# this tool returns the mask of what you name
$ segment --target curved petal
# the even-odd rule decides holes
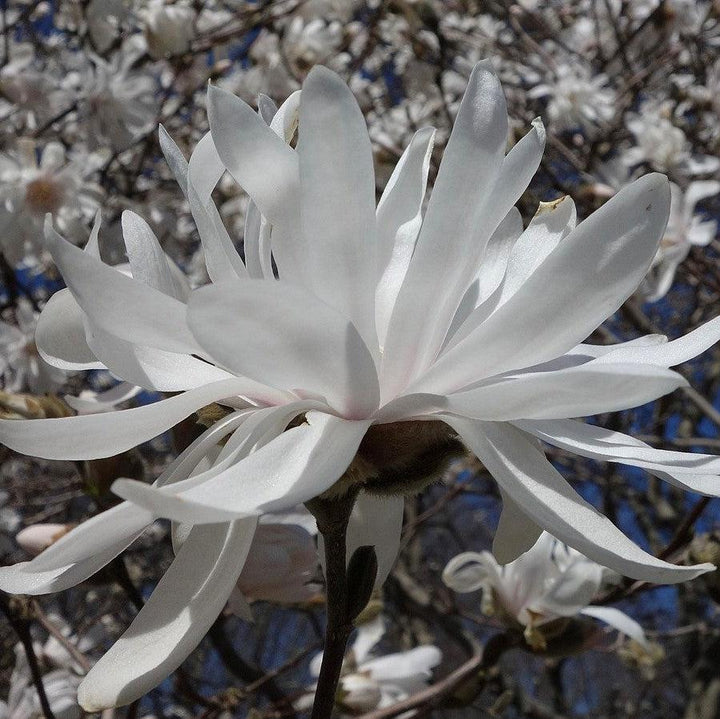
[[[453,557],[448,563],[442,573],[442,581],[452,590],[461,593],[469,593],[483,588],[488,578],[488,567],[497,568],[497,561],[487,552],[464,552]]]
[[[638,642],[643,646],[647,646],[648,642],[643,629],[641,625],[626,614],[617,609],[612,607],[596,606],[590,606],[581,610],[581,614],[595,618],[605,623]]]
[[[242,283],[225,284],[205,287],[194,292],[189,303],[188,322],[200,345],[217,361],[231,370],[278,388],[324,396],[329,404],[348,417],[364,417],[377,408],[379,400],[378,380],[372,357],[354,326],[338,313],[299,286],[274,281],[248,280]]]
[[[229,372],[190,355],[164,351],[156,348],[132,344],[116,337],[88,323],[87,333],[88,343],[92,350],[105,367],[118,377],[148,389],[163,392],[176,392],[195,388],[216,381],[233,377]],[[262,397],[273,393],[272,389],[265,389],[257,385]]]
[[[355,99],[345,82],[333,72],[317,65],[308,75],[303,85],[300,101],[300,117],[298,147],[300,180],[301,222],[301,245],[298,253],[303,266],[306,285],[321,299],[352,321],[372,353],[378,351],[375,329],[374,304],[377,241],[375,207],[375,185],[372,150],[365,120]]]
[[[306,423],[283,432],[274,440],[219,473],[210,472],[207,480],[201,475],[161,490],[154,489],[143,483],[126,479],[116,480],[112,487],[114,494],[153,511],[159,516],[193,524],[227,521],[250,514],[287,509],[323,493],[339,479],[353,458],[371,421],[350,421],[311,410],[305,415]],[[243,486],[247,487],[246,493],[238,490]]]
[[[683,489],[711,496],[720,496],[720,456],[656,449],[641,441],[622,433],[570,419],[539,421],[518,421],[515,425],[548,443],[579,455],[602,461],[615,462],[643,468],[674,485]]]
[[[348,525],[346,536],[347,561],[349,562],[355,550],[362,546],[374,546],[377,559],[378,567],[374,585],[376,589],[382,586],[390,573],[399,552],[404,510],[404,496],[375,496],[362,491],[357,498]],[[323,536],[318,534],[318,554],[324,572],[324,543]]]
[[[521,374],[473,389],[448,395],[446,410],[468,417],[486,420],[502,421],[524,419],[549,419],[586,416],[638,406],[688,384],[684,378],[673,371],[662,368],[635,364],[602,365],[588,364],[554,371]]]
[[[175,179],[184,195],[187,196],[187,185],[188,163],[183,154],[162,124],[160,124],[158,133],[161,150],[172,172]]]
[[[208,88],[208,116],[214,145],[224,166],[273,224],[293,224],[297,219],[297,190],[299,186],[298,161],[297,154],[264,121],[252,108],[237,97],[213,85]]]
[[[68,289],[62,289],[51,296],[39,316],[36,329],[35,340],[40,355],[49,364],[67,370],[103,369],[103,365],[98,360],[88,345],[83,324],[83,312]]]
[[[224,167],[218,155],[210,133],[207,133],[197,145],[191,156],[188,167],[187,190],[188,202],[200,236],[209,277],[213,282],[232,281],[247,277],[248,273],[234,245],[211,197],[212,192],[225,171]]]
[[[534,546],[543,531],[513,500],[505,491],[501,489],[502,507],[498,525],[493,540],[492,552],[499,564],[506,564],[513,561]]]
[[[507,109],[500,84],[488,61],[477,64],[472,73],[448,142],[407,274],[397,299],[386,339],[383,372],[383,392],[389,397],[397,394],[432,362],[441,346],[456,310],[471,280],[487,241],[495,228],[485,222],[485,208],[503,161],[507,139]],[[442,287],[442,294],[428,290],[433,287]],[[478,227],[485,232],[485,237],[478,237]]]
[[[578,558],[562,571],[560,575],[538,603],[538,608],[546,610],[560,616],[573,616],[589,604],[599,591],[603,577],[603,568],[598,564],[584,558]]]
[[[71,292],[84,312],[93,324],[127,341],[182,353],[199,353],[200,349],[194,340],[185,322],[185,305],[180,301],[127,276],[67,242],[54,230],[48,215],[45,226],[45,241]]]
[[[547,460],[541,450],[534,446],[524,433],[507,424],[473,421],[445,415],[443,420],[456,430],[471,449],[486,466],[498,483],[531,518],[560,540],[602,565],[635,579],[661,583],[674,583],[686,581],[714,569],[712,564],[677,566],[653,557],[632,542],[604,516],[579,496]]]
[[[236,583],[249,551],[257,522],[256,518],[247,518],[233,523],[194,527],[171,566],[166,572],[148,601],[125,633],[88,673],[78,689],[78,701],[86,711],[92,712],[133,702],[158,684],[181,663],[200,642],[222,609]]]
[[[422,205],[427,185],[427,180],[435,133],[434,128],[424,128],[416,132],[395,168],[386,186],[377,208],[378,251],[377,264],[377,285],[375,293],[376,311],[376,321],[379,343],[383,345],[396,299],[410,263],[422,222]]]
[[[707,322],[685,335],[669,342],[659,344],[623,346],[616,349],[611,348],[595,361],[598,363],[633,362],[651,364],[666,367],[676,366],[687,361],[701,354],[714,345],[720,340],[720,315]]]
[[[619,307],[636,288],[649,267],[666,224],[669,210],[668,179],[655,173],[641,178],[622,190],[575,229],[542,263],[515,294],[465,339],[444,353],[430,370],[412,387],[414,391],[447,392],[495,374],[536,364],[555,358],[580,342]]]
[[[142,282],[164,294],[174,298],[181,302],[185,302],[189,293],[189,285],[181,282],[177,272],[173,272],[170,265],[171,261],[162,249],[154,233],[148,224],[142,218],[132,211],[126,210],[122,214],[121,222],[123,235],[133,279]]]
[[[240,378],[232,378],[200,387],[171,398],[145,406],[108,413],[61,418],[21,420],[0,420],[0,440],[10,448],[18,452],[49,459],[93,459],[111,456],[127,450],[164,432],[198,409],[208,404],[233,396],[244,395],[257,385]]]

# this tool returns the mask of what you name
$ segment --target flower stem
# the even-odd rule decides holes
[[[327,618],[324,653],[315,696],[311,719],[330,719],[334,707],[337,688],[341,673],[347,642],[353,629],[352,617],[350,615],[346,563],[346,531],[356,494],[352,493],[340,498],[328,499],[316,498],[307,503],[307,507],[316,518],[319,531],[324,538],[327,605]]]

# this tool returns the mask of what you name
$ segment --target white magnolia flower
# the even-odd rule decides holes
[[[562,129],[569,130],[579,128],[591,131],[601,124],[612,119],[616,111],[616,95],[614,90],[607,85],[608,81],[607,76],[600,74],[592,74],[583,64],[559,64],[554,82],[547,82],[536,86],[529,91],[528,97],[535,98],[548,97],[547,114],[550,122]]]
[[[54,392],[66,382],[68,373],[47,363],[38,353],[35,343],[35,330],[39,313],[35,312],[30,302],[24,298],[20,298],[17,303],[15,314],[17,325],[0,321],[0,375],[3,389],[8,392],[18,392],[29,391],[35,394]]]
[[[558,541],[547,532],[543,532],[533,547],[512,562],[501,566],[490,552],[464,552],[451,559],[443,573],[443,580],[447,586],[458,592],[464,593],[482,590],[482,610],[489,615],[499,612],[512,623],[523,627],[526,640],[534,649],[544,649],[548,638],[552,637],[552,623],[581,614],[601,620],[642,644],[648,644],[640,624],[618,609],[602,606],[589,606],[604,582],[605,569],[578,552]]]
[[[16,535],[15,539],[17,543],[24,551],[33,556],[35,556],[39,554],[68,532],[74,525],[69,524],[51,523],[36,523],[28,526],[24,528]]]
[[[112,62],[106,62],[98,57],[93,58],[93,66],[86,74],[82,89],[83,99],[80,105],[80,116],[84,123],[83,127],[90,147],[95,148],[108,144],[116,151],[123,151],[139,136],[150,128],[155,121],[157,109],[157,82],[150,74],[132,69],[137,57],[137,50],[130,45],[124,51],[113,56]]]
[[[181,3],[165,4],[164,0],[151,0],[142,11],[144,22],[144,32],[149,55],[155,59],[162,59],[187,52],[195,35],[195,11],[188,5]]]
[[[431,645],[420,646],[410,650],[379,656],[371,656],[371,651],[385,633],[385,623],[382,615],[359,626],[354,642],[344,660],[342,673],[336,694],[336,705],[342,716],[354,716],[393,705],[426,688],[432,677],[432,670],[442,662],[442,654],[439,648]],[[321,652],[312,659],[309,672],[316,680],[319,675],[323,656]],[[298,709],[310,708],[315,688],[313,684],[308,694],[300,698],[296,705]]]
[[[673,173],[682,177],[715,172],[720,166],[720,159],[708,155],[692,156],[690,143],[682,129],[674,124],[668,116],[668,109],[662,105],[654,106],[646,102],[639,114],[630,116],[626,123],[627,127],[635,137],[636,145],[625,152],[622,159],[629,167],[642,163],[647,163],[659,171]]]
[[[78,236],[82,231],[85,219],[91,217],[97,209],[100,189],[85,180],[87,169],[87,157],[83,155],[68,157],[62,144],[58,142],[50,142],[40,148],[34,140],[22,139],[17,142],[17,150],[0,154],[0,248],[11,263],[18,263],[25,257],[37,251],[42,231],[42,223],[47,213],[51,213],[60,230]]]
[[[671,286],[678,266],[687,256],[692,246],[706,246],[715,238],[717,231],[717,222],[703,219],[695,213],[696,204],[703,199],[716,195],[720,192],[720,181],[697,181],[690,183],[685,191],[675,184],[671,182],[671,206],[668,224],[649,272],[639,289],[646,300],[652,302],[659,300],[667,293]]]
[[[105,366],[130,383],[178,394],[154,404],[122,411],[61,419],[0,421],[0,439],[14,450],[57,459],[89,459],[117,454],[165,431],[206,404],[221,403],[229,411],[178,457],[153,485],[118,479],[112,489],[126,501],[80,525],[31,562],[0,569],[0,589],[31,594],[58,591],[89,577],[131,543],[157,516],[193,525],[175,560],[130,629],[96,665],[80,687],[81,704],[89,710],[132,701],[163,679],[195,647],[223,607],[242,570],[259,514],[288,508],[356,482],[362,488],[349,526],[349,557],[357,545],[376,545],[382,583],[399,548],[404,492],[418,490],[460,449],[459,436],[492,473],[501,487],[505,505],[494,547],[499,560],[508,562],[533,545],[543,528],[600,563],[640,580],[676,583],[710,570],[712,565],[676,566],[646,554],[577,494],[545,457],[537,438],[591,458],[640,466],[677,486],[710,495],[719,492],[720,457],[656,450],[632,437],[570,419],[644,404],[686,383],[670,369],[712,346],[720,332],[717,318],[674,342],[653,336],[614,346],[584,345],[583,340],[635,290],[650,266],[667,221],[670,189],[664,176],[650,175],[632,183],[578,227],[570,198],[544,205],[525,230],[515,205],[539,165],[545,134],[539,122],[506,156],[507,112],[500,84],[487,63],[480,63],[471,76],[426,210],[422,213],[433,133],[428,127],[415,133],[376,207],[371,145],[361,111],[344,82],[325,68],[316,68],[276,114],[270,101],[261,98],[259,114],[236,97],[211,86],[208,101],[211,130],[187,162],[166,134],[161,142],[198,225],[212,284],[194,291],[161,249],[149,226],[131,212],[122,217],[130,271],[106,266],[97,255],[97,225],[86,251],[75,248],[47,226],[46,243],[70,288],[51,297],[39,321],[36,344],[45,358],[70,369]],[[226,168],[251,196],[241,262],[210,195]]]

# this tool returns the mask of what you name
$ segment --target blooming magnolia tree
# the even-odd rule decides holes
[[[689,259],[699,286],[713,263],[715,221],[703,215],[702,204],[718,194],[715,127],[698,100],[697,77],[677,74],[685,105],[670,106],[662,88],[638,109],[639,87],[656,88],[648,44],[697,74],[683,38],[712,34],[714,12],[680,19],[668,5],[596,14],[591,28],[581,22],[582,8],[514,7],[477,15],[460,5],[442,19],[433,5],[372,6],[279,3],[235,6],[157,2],[139,6],[95,0],[76,13],[21,6],[6,14],[4,91],[19,140],[2,161],[3,276],[7,306],[0,438],[6,451],[12,534],[31,560],[10,548],[0,579],[3,609],[25,662],[7,705],[13,717],[132,708],[177,669],[178,690],[163,705],[244,712],[246,700],[261,692],[273,711],[389,715],[502,694],[488,679],[513,654],[563,663],[573,653],[611,649],[598,618],[627,636],[617,653],[650,673],[664,652],[636,620],[605,604],[684,582],[710,598],[719,594],[710,576],[717,554],[710,536],[693,541],[693,528],[720,491],[720,460],[700,438],[672,446],[676,434],[640,438],[633,419],[651,402],[670,427],[680,392],[716,424],[718,412],[692,385],[707,379],[674,369],[708,352],[720,338],[720,321],[706,299],[674,340],[659,334],[640,302],[662,303]],[[245,659],[233,633],[254,631],[258,648],[272,642],[263,618],[286,613],[313,617],[324,645],[291,694],[275,679],[313,653],[291,641],[287,661],[268,674]],[[16,486],[36,466],[48,486],[68,486],[75,506],[38,514]],[[83,645],[71,632],[99,590],[116,609],[97,610],[107,636]],[[60,688],[34,632],[48,632],[76,659]],[[490,621],[457,603],[439,581],[464,593],[483,589],[483,609],[499,609]],[[211,661],[219,662],[243,686],[206,698]],[[427,624],[421,636],[409,625],[400,652],[382,652],[385,640],[413,614]],[[662,544],[622,521],[618,504],[651,527],[674,528]],[[34,596],[73,596],[68,628]],[[454,551],[428,525],[444,516]],[[650,501],[637,491],[637,472],[663,481],[649,484]],[[75,50],[53,50],[57,34],[78,40]],[[702,496],[687,514],[679,511],[684,491]],[[496,632],[469,640],[465,621]],[[564,680],[557,674],[553,702],[563,711]],[[607,477],[593,463],[630,468]],[[541,712],[543,701],[529,697],[521,710]],[[532,51],[520,60],[507,37]],[[194,651],[208,634],[213,653]]]

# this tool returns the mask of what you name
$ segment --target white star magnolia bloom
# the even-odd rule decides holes
[[[432,670],[442,662],[442,652],[437,646],[424,645],[405,651],[379,656],[371,656],[371,651],[385,634],[385,620],[381,615],[374,619],[359,625],[355,639],[344,661],[342,673],[336,694],[336,704],[341,716],[352,716],[391,706],[425,689],[432,679]],[[308,694],[302,696],[296,703],[296,708],[301,711],[311,707],[316,683]],[[319,677],[323,654],[319,653],[311,661],[309,670],[315,680]]]
[[[334,73],[318,66],[275,115],[272,103],[262,98],[259,115],[238,98],[211,86],[208,99],[211,134],[202,139],[188,163],[166,134],[161,133],[163,148],[196,219],[212,284],[192,291],[142,219],[129,212],[122,217],[130,272],[104,265],[97,251],[97,226],[84,252],[47,227],[46,243],[70,288],[52,296],[38,323],[37,346],[47,360],[68,368],[105,366],[130,383],[180,394],[150,405],[117,412],[57,419],[0,421],[0,439],[16,451],[57,459],[89,459],[117,454],[156,436],[207,404],[220,401],[231,411],[184,451],[152,486],[123,479],[112,487],[126,501],[82,524],[32,561],[0,570],[0,589],[31,594],[61,590],[87,578],[124,549],[158,516],[194,525],[174,562],[130,628],[90,672],[79,690],[86,710],[130,702],[160,682],[196,646],[229,597],[249,550],[258,514],[286,509],[328,491],[340,480],[365,482],[350,528],[350,554],[356,543],[376,545],[382,582],[398,550],[406,483],[463,441],[495,476],[506,502],[494,548],[500,561],[510,561],[534,543],[543,527],[590,558],[631,577],[658,582],[683,582],[713,568],[707,564],[681,568],[646,554],[576,492],[545,458],[537,438],[588,457],[640,466],[677,486],[709,495],[719,492],[720,457],[655,450],[629,436],[568,419],[641,405],[686,384],[684,378],[668,369],[706,350],[720,335],[720,318],[676,341],[652,336],[612,347],[579,344],[636,289],[653,259],[668,218],[668,180],[655,173],[633,183],[577,227],[571,199],[544,205],[525,231],[514,205],[529,183],[543,155],[544,132],[540,122],[506,155],[508,116],[500,83],[486,61],[474,68],[426,210],[422,213],[433,131],[420,129],[401,158],[376,209],[371,145],[363,116],[350,91]],[[221,222],[210,194],[226,168],[250,195],[243,264]],[[189,476],[221,439],[227,439],[210,467]],[[299,124],[297,150],[288,144]]]
[[[573,549],[559,542],[547,532],[543,532],[535,544],[526,552],[508,564],[500,565],[490,552],[464,552],[451,559],[443,573],[443,580],[448,587],[461,593],[483,590],[483,611],[491,615],[497,607],[509,618],[523,627],[527,642],[536,649],[546,648],[542,627],[559,619],[572,617],[579,614],[599,619],[646,646],[647,641],[641,626],[634,620],[618,609],[601,606],[589,606],[603,584],[605,569]]]

